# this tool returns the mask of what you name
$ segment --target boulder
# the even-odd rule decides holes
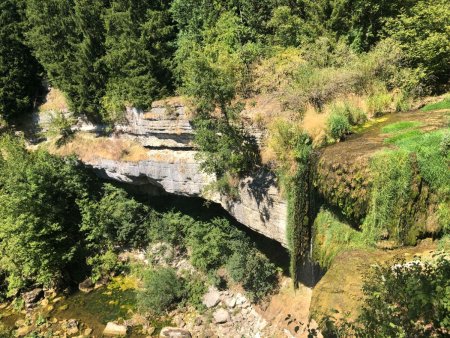
[[[210,287],[208,290],[208,291],[203,297],[203,303],[207,308],[211,308],[217,305],[220,301],[220,294],[218,290],[214,287]]]
[[[28,335],[32,330],[32,326],[24,326],[17,329],[16,334],[17,337],[22,337]]]
[[[236,298],[234,297],[230,298],[226,298],[224,301],[228,308],[234,308],[236,305]]]
[[[79,326],[79,324],[77,320],[73,319],[69,319],[67,322],[66,327],[65,326],[67,335],[73,335],[79,332],[78,324]]]
[[[247,302],[247,298],[241,294],[239,292],[236,296],[236,305],[242,305]]]
[[[43,298],[44,294],[44,293],[43,289],[39,288],[34,289],[34,290],[24,293],[23,296],[22,295],[25,305],[26,309],[29,309],[33,307],[39,300]]]
[[[217,309],[213,314],[214,322],[218,324],[225,323],[229,321],[230,319],[230,315],[228,311],[224,309]]]
[[[95,285],[91,279],[89,278],[87,278],[87,279],[80,283],[79,284],[79,290],[85,293],[89,293],[94,290]]]
[[[169,327],[164,327],[161,331],[160,333],[160,337],[165,338],[192,338],[192,337],[191,333],[187,330],[179,328]]]
[[[126,336],[127,332],[127,327],[123,325],[119,325],[112,322],[108,322],[103,332],[103,335],[106,336]]]

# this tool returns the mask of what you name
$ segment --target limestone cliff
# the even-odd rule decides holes
[[[115,132],[110,140],[126,140],[138,143],[145,148],[147,158],[131,161],[100,156],[81,158],[86,164],[92,167],[100,177],[135,186],[140,191],[152,194],[169,193],[193,197],[204,196],[205,188],[216,178],[201,171],[199,162],[196,158],[196,151],[192,142],[194,133],[183,105],[175,104],[155,103],[149,112],[144,112],[133,109],[128,110],[123,122],[115,128]],[[287,213],[286,202],[281,196],[275,183],[275,178],[273,174],[265,171],[261,171],[254,176],[243,179],[239,182],[238,188],[240,198],[236,200],[217,194],[210,194],[206,196],[209,200],[219,203],[233,216],[244,225],[286,246],[286,223]],[[83,131],[92,132],[97,131],[98,127],[81,124],[78,128]],[[93,143],[94,149],[97,144]]]

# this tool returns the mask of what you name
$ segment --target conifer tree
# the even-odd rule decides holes
[[[40,83],[39,74],[39,66],[29,49],[24,43],[23,28],[24,30],[24,15],[22,2],[13,0],[0,0],[0,116],[7,119],[15,115],[28,112],[32,109],[35,96]]]

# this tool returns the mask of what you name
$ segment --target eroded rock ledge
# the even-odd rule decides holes
[[[116,132],[113,138],[131,140],[138,143],[147,149],[148,159],[136,161],[128,161],[99,158],[85,162],[94,169],[100,177],[135,186],[140,191],[152,194],[171,193],[185,196],[202,197],[206,187],[215,180],[214,176],[208,175],[201,171],[192,142],[194,133],[183,105],[179,104],[168,105],[163,103],[156,103],[149,112],[142,112],[132,108],[127,111],[125,121],[116,128]],[[286,227],[287,211],[286,202],[281,196],[275,183],[275,178],[271,172],[262,171],[253,177],[248,177],[240,181],[238,186],[240,198],[236,200],[217,194],[207,195],[209,200],[219,203],[233,216],[244,225],[258,232],[287,246],[286,235]],[[95,132],[99,128],[86,126],[80,126],[80,130]]]

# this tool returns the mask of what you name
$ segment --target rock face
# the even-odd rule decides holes
[[[196,197],[201,196],[205,188],[216,179],[213,175],[208,175],[201,171],[199,162],[196,158],[196,152],[193,146],[194,131],[191,126],[184,108],[181,104],[168,105],[163,103],[155,104],[149,112],[141,112],[134,109],[129,109],[126,114],[125,122],[116,128],[116,137],[130,139],[141,144],[148,149],[148,159],[137,162],[127,162],[102,159],[98,160],[93,163],[88,163],[100,177],[132,185],[139,191],[151,194],[171,193],[185,196]],[[287,245],[285,229],[287,214],[286,202],[280,195],[275,183],[274,175],[265,171],[261,171],[256,176],[243,179],[239,184],[240,200],[232,200],[224,196],[216,194],[207,198],[212,201],[221,204],[230,214],[247,227],[279,242],[285,246]],[[78,129],[95,131],[99,128],[82,126]]]

